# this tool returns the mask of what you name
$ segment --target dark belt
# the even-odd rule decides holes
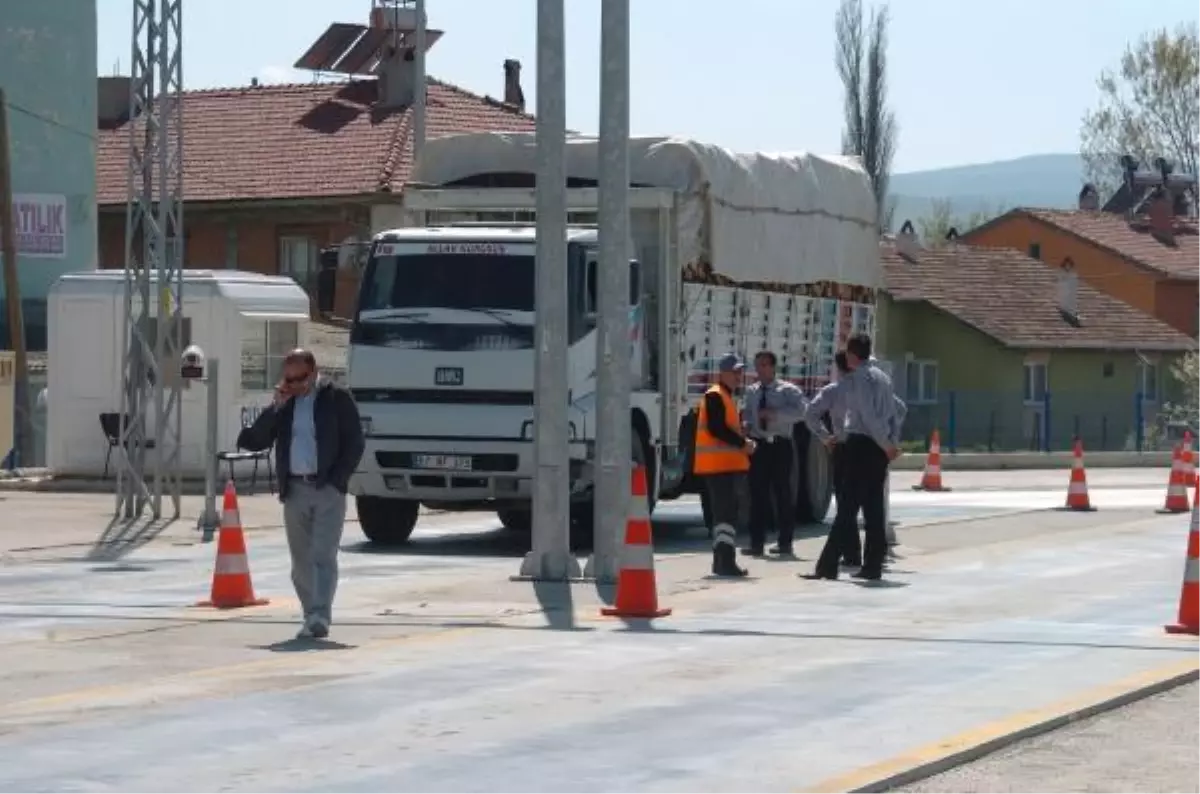
[[[314,474],[305,474],[301,475],[293,474],[289,474],[288,479],[312,484],[316,483],[318,479],[318,475]]]

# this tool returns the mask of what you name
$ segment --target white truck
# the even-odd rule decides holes
[[[535,136],[483,133],[430,139],[405,190],[399,227],[376,233],[365,269],[350,344],[348,381],[363,416],[367,450],[351,483],[363,532],[374,543],[406,542],[417,524],[419,506],[493,510],[506,528],[528,531],[531,515],[534,398]],[[875,203],[867,175],[853,158],[737,153],[677,138],[635,138],[630,142],[631,272],[630,312],[632,454],[649,467],[651,499],[673,499],[696,488],[690,469],[693,414],[722,354],[733,350],[748,359],[765,348],[779,356],[779,374],[810,394],[830,379],[835,351],[851,333],[874,330],[876,288],[882,285]],[[591,463],[596,430],[596,387],[597,140],[572,136],[567,143],[568,200],[567,267],[569,290],[569,433],[573,520],[586,524],[592,516]],[[825,449],[801,426],[795,429],[797,522],[822,521],[833,493]]]

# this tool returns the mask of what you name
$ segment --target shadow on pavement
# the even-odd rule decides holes
[[[255,645],[247,646],[253,649],[282,653],[291,653],[340,650],[353,650],[359,646],[342,643],[334,640],[311,638],[292,638],[265,645]]]
[[[116,561],[156,539],[166,529],[178,519],[133,518],[129,519],[114,517],[109,522],[86,556],[87,560],[102,561]]]
[[[423,534],[420,525],[409,541],[403,545],[387,546],[363,541],[344,543],[341,551],[351,554],[397,556],[437,556],[515,558],[523,557],[530,549],[530,535],[505,529],[497,525],[496,529],[462,531],[428,530]],[[655,553],[660,554],[690,554],[709,550],[710,542],[697,511],[697,516],[671,514],[653,519]],[[807,539],[826,536],[830,527],[825,524],[812,524],[795,528],[796,539]],[[571,549],[583,555],[591,550],[592,540],[590,534],[582,531],[571,531]]]

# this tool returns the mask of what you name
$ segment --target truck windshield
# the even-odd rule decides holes
[[[486,252],[430,252],[425,245],[419,251],[393,253],[382,243],[366,269],[359,297],[358,315],[351,341],[358,343],[438,350],[521,349],[532,347],[534,319],[534,252],[506,252],[498,246],[485,246]]]

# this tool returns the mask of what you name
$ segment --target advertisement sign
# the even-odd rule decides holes
[[[67,215],[66,196],[53,194],[13,194],[14,227],[16,232],[16,245],[18,256],[36,258],[65,258],[67,250]]]

